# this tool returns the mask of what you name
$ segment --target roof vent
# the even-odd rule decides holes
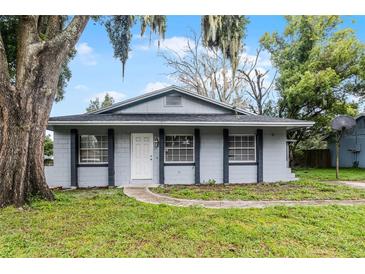
[[[180,95],[169,95],[165,97],[165,105],[168,106],[182,106],[182,96]]]

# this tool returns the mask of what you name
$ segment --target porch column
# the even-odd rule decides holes
[[[159,131],[159,182],[160,184],[164,184],[164,154],[165,154],[164,150],[165,132],[163,128],[160,128]]]
[[[111,186],[115,186],[115,174],[114,153],[115,146],[114,143],[114,129],[108,129],[108,186],[113,187]]]
[[[195,170],[195,184],[200,184],[200,142],[201,144],[200,137],[200,129],[195,129],[194,132],[194,146]]]
[[[257,181],[258,183],[263,182],[263,130],[261,129],[257,129],[256,138],[256,147],[257,145],[256,152],[257,170]]]
[[[227,129],[223,129],[223,183],[229,183],[229,130]]]
[[[70,133],[71,137],[71,182],[71,186],[74,187],[78,187],[78,166],[77,168],[78,162],[78,130],[76,129],[71,129]]]

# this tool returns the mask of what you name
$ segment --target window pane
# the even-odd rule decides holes
[[[232,135],[234,136],[229,136],[229,160],[232,161],[255,161],[255,136],[247,135]]]
[[[80,162],[83,163],[104,163],[108,162],[108,139],[106,135],[81,135],[80,138]]]
[[[194,137],[191,135],[171,135],[165,137],[165,161],[170,162],[192,162],[193,160],[193,143]]]

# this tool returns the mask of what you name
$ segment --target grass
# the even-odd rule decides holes
[[[102,190],[90,190],[56,191],[56,202],[34,201],[28,210],[20,210],[10,207],[0,209],[0,257],[365,257],[365,206],[278,207],[259,209],[207,209],[195,207],[185,208],[140,203],[124,195],[120,189],[106,189]]]
[[[194,199],[211,200],[307,200],[312,199],[317,200],[332,199],[336,200],[353,199],[365,199],[365,190],[352,188],[346,186],[320,182],[309,180],[300,180],[295,182],[281,183],[254,184],[236,185],[211,185],[191,186],[168,186],[156,188],[152,188],[151,191],[162,194],[166,194],[176,198]]]
[[[294,170],[294,171],[296,175],[297,176],[302,179],[327,180],[336,180],[336,177],[335,168],[299,168]],[[365,182],[365,169],[361,168],[340,168],[340,179],[338,180],[353,181],[359,181],[364,180]]]

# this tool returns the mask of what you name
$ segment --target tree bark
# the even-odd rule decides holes
[[[1,38],[0,42],[0,207],[13,204],[18,207],[23,206],[33,195],[37,195],[46,200],[53,200],[54,196],[48,187],[45,179],[43,157],[43,148],[45,133],[51,108],[55,97],[60,71],[68,55],[75,45],[88,21],[88,16],[75,16],[67,28],[47,41],[40,41],[38,33],[39,16],[24,16],[21,20],[18,38],[17,69],[16,83],[11,85],[7,70],[8,70]],[[54,26],[58,24],[57,19],[50,17],[51,32],[55,31]]]

